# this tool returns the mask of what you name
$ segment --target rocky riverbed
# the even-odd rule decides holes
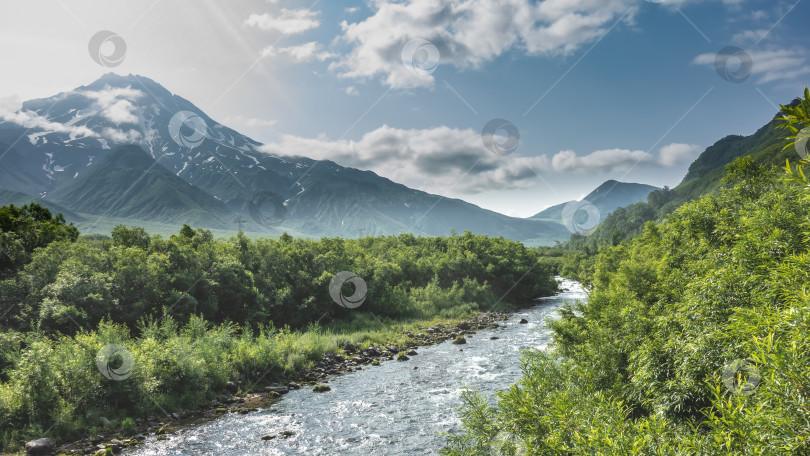
[[[176,431],[212,420],[227,414],[249,414],[269,407],[290,391],[308,387],[315,392],[329,391],[328,380],[332,377],[360,370],[369,366],[376,366],[385,361],[406,361],[418,354],[417,348],[438,344],[451,339],[454,344],[466,344],[466,338],[483,329],[496,328],[511,317],[508,313],[487,312],[459,322],[454,325],[437,325],[424,328],[420,331],[403,333],[406,338],[403,344],[371,345],[365,348],[346,343],[338,354],[327,354],[310,369],[299,371],[285,384],[264,385],[252,384],[246,385],[239,381],[228,382],[227,386],[207,407],[188,412],[171,412],[162,417],[154,416],[135,420],[135,431],[126,436],[119,432],[104,432],[56,448],[55,441],[30,443],[27,454],[99,455],[117,454],[128,448],[142,446],[149,435],[154,435],[157,440],[163,440]],[[267,434],[265,440],[277,438],[276,434]],[[279,435],[283,438],[291,435]]]

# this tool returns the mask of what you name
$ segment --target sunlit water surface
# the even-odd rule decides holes
[[[517,313],[497,329],[482,330],[467,338],[467,345],[454,345],[447,341],[441,344],[417,349],[419,354],[405,362],[389,361],[330,379],[331,392],[313,393],[309,387],[291,391],[269,408],[245,415],[228,414],[209,422],[182,430],[161,441],[150,435],[142,448],[125,453],[129,455],[280,455],[296,454],[315,455],[417,455],[438,454],[438,449],[444,446],[445,438],[440,432],[459,432],[460,424],[458,409],[461,404],[461,393],[469,386],[488,396],[513,384],[520,378],[520,352],[531,348],[544,349],[551,340],[544,323],[564,301],[583,300],[586,296],[579,283],[563,279],[562,288],[567,290],[555,296],[538,300],[536,306]],[[285,430],[293,431],[296,435],[263,441],[261,435],[278,434]],[[527,318],[529,324],[517,324],[519,318]]]

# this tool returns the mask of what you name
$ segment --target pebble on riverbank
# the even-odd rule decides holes
[[[158,440],[166,440],[170,434],[182,427],[208,421],[229,413],[246,414],[271,405],[286,392],[306,386],[324,387],[323,392],[332,390],[329,386],[322,383],[332,376],[360,370],[361,366],[376,365],[383,361],[396,359],[407,360],[409,352],[416,354],[415,348],[438,344],[480,330],[499,327],[499,323],[509,319],[509,314],[493,312],[481,314],[454,325],[437,325],[415,332],[406,332],[407,340],[396,344],[371,345],[366,348],[348,343],[342,345],[343,350],[333,354],[327,354],[311,368],[304,369],[285,379],[290,383],[271,386],[250,385],[235,379],[225,384],[217,397],[210,402],[207,407],[194,411],[182,411],[170,413],[163,417],[144,417],[136,419],[135,436],[131,438],[123,438],[111,428],[104,428],[106,434],[89,437],[64,446],[60,450],[69,454],[93,456],[100,449],[98,445],[106,441],[105,448],[110,447],[116,436],[122,439],[121,449],[143,445],[146,434],[155,433]],[[290,430],[288,434],[266,434],[273,437],[294,435]]]

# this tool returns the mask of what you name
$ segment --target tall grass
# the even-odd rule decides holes
[[[101,429],[101,416],[110,419],[115,426],[134,417],[157,416],[194,409],[216,398],[229,381],[241,381],[244,388],[287,380],[297,371],[311,366],[326,354],[335,353],[347,342],[364,347],[371,344],[400,343],[404,340],[403,332],[425,325],[448,321],[442,318],[395,321],[380,319],[370,314],[358,313],[353,319],[336,321],[324,327],[314,324],[303,330],[264,326],[255,331],[232,324],[214,325],[195,315],[181,327],[170,316],[160,321],[142,320],[139,325],[140,337],[133,337],[125,325],[103,321],[96,330],[54,338],[38,333],[2,333],[3,362],[14,367],[4,370],[0,388],[0,441],[6,450],[28,439],[48,434],[63,439],[81,436]],[[108,344],[119,344],[132,355],[133,365],[130,376],[120,381],[105,377],[99,370],[96,358],[100,350]],[[461,317],[472,313],[455,310],[454,314]],[[119,368],[114,358],[110,364],[113,369]]]

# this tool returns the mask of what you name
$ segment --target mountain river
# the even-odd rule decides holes
[[[418,348],[418,353],[406,362],[389,361],[329,379],[330,392],[314,394],[309,387],[291,391],[270,407],[248,415],[228,414],[208,422],[180,430],[160,442],[151,434],[143,446],[124,453],[131,456],[202,455],[432,455],[445,445],[445,437],[438,432],[461,432],[458,408],[462,405],[461,394],[468,386],[488,396],[515,383],[520,377],[520,351],[534,348],[543,350],[550,341],[550,334],[544,323],[564,301],[584,300],[586,295],[579,283],[561,278],[563,292],[551,297],[538,299],[536,305],[514,314],[498,328],[482,330],[467,337],[467,345],[453,345],[449,340],[437,345]],[[278,434],[286,430],[294,432],[292,436],[263,441],[261,435]],[[527,318],[529,324],[517,324],[521,318]]]

